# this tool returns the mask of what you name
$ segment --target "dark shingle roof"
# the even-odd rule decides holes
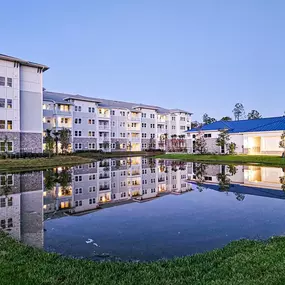
[[[257,119],[250,120],[230,121],[219,121],[206,125],[202,126],[201,128],[197,128],[189,130],[188,132],[207,131],[217,131],[223,129],[228,129],[230,134],[231,133],[236,133],[253,132],[276,131],[285,130],[285,116],[281,116],[283,117],[276,117]]]
[[[29,61],[28,61],[18,58],[3,54],[0,54],[0,59],[8,61],[17,62],[18,62],[23,65],[28,66],[40,68],[42,68],[44,72],[45,71],[49,69],[49,67],[45,65],[36,63]]]

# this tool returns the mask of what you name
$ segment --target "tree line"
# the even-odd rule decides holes
[[[253,119],[258,119],[262,118],[262,115],[256,110],[252,110],[246,115],[245,109],[242,103],[236,103],[233,110],[232,109],[233,117],[227,116],[225,116],[220,119],[222,121],[233,121],[233,119],[238,121],[244,119],[252,120]],[[211,117],[206,113],[205,113],[202,118],[202,123],[201,123],[197,121],[193,121],[192,124],[191,128],[195,128],[200,127],[203,125],[205,125],[210,124],[219,120],[215,119],[217,118]]]

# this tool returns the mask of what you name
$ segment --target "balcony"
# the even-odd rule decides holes
[[[140,143],[141,141],[140,137],[130,137],[131,142],[136,143]]]
[[[110,190],[110,186],[108,185],[100,185],[99,187],[99,191],[109,191]]]
[[[163,177],[159,177],[158,180],[158,182],[165,182],[165,178]]]
[[[110,141],[110,137],[105,136],[101,137],[101,135],[98,140],[100,144],[101,143],[108,142]]]
[[[109,179],[110,177],[110,175],[106,174],[100,174],[99,177],[99,179]]]
[[[129,115],[128,118],[129,121],[140,122],[141,121],[141,117],[139,116]]]
[[[110,165],[110,163],[108,162],[102,161],[99,163],[99,167],[109,167]]]
[[[66,106],[62,108],[60,107],[61,108],[56,108],[55,107],[54,112],[56,115],[65,116],[71,117],[72,115],[71,109],[70,109],[68,105],[66,108]]]
[[[111,110],[107,109],[100,108],[98,114],[98,118],[109,119],[110,119],[110,111]]]
[[[109,131],[110,129],[110,125],[108,124],[103,124],[105,125],[99,124],[99,130],[105,130]]]

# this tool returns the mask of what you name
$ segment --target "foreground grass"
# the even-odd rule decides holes
[[[0,171],[15,171],[36,170],[45,169],[50,167],[65,166],[70,166],[78,164],[82,164],[91,162],[93,159],[87,157],[73,156],[55,156],[51,158],[33,158],[27,159],[29,158],[23,159],[1,159],[0,162]]]
[[[285,158],[280,157],[276,156],[256,155],[209,155],[187,154],[162,154],[164,155],[160,155],[156,156],[159,158],[170,159],[174,159],[186,161],[191,161],[219,163],[227,163],[240,164],[238,163],[246,164],[250,164],[254,163],[262,165],[280,166],[284,166],[285,164]]]
[[[31,285],[50,284],[86,285],[90,284],[111,285],[155,284],[159,285],[204,284],[223,285],[238,284],[247,285],[252,284],[256,285],[285,284],[285,238],[274,238],[265,243],[245,240],[231,243],[224,248],[204,254],[164,261],[145,263],[94,262],[85,260],[68,259],[55,254],[46,253],[40,250],[25,246],[0,233],[0,279],[2,285],[11,284]]]

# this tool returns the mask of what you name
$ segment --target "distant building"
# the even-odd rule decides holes
[[[118,101],[67,94],[44,91],[43,114],[43,127],[44,133],[47,129],[57,131],[67,127],[71,132],[71,151],[86,150],[125,151],[139,151],[147,149],[165,149],[174,147],[174,140],[176,144],[180,143],[180,148],[186,148],[186,140],[182,138],[177,142],[180,136],[185,136],[185,131],[191,129],[191,113],[187,111],[177,109],[171,110],[160,107],[126,102]]]
[[[195,142],[198,134],[203,135],[207,143],[207,151],[211,153],[224,153],[226,150],[216,145],[216,140],[221,130],[228,130],[230,137],[230,142],[234,142],[236,145],[236,153],[241,154],[282,155],[283,150],[279,146],[282,134],[285,129],[285,116],[277,117],[249,120],[231,121],[219,121],[203,126],[200,128],[192,129],[187,131],[187,139],[189,147],[187,152],[195,153]]]
[[[24,152],[42,152],[42,136],[43,128],[42,124],[43,84],[43,72],[49,68],[44,65],[35,63],[6,55],[0,54],[0,151],[15,152],[15,153]]]

